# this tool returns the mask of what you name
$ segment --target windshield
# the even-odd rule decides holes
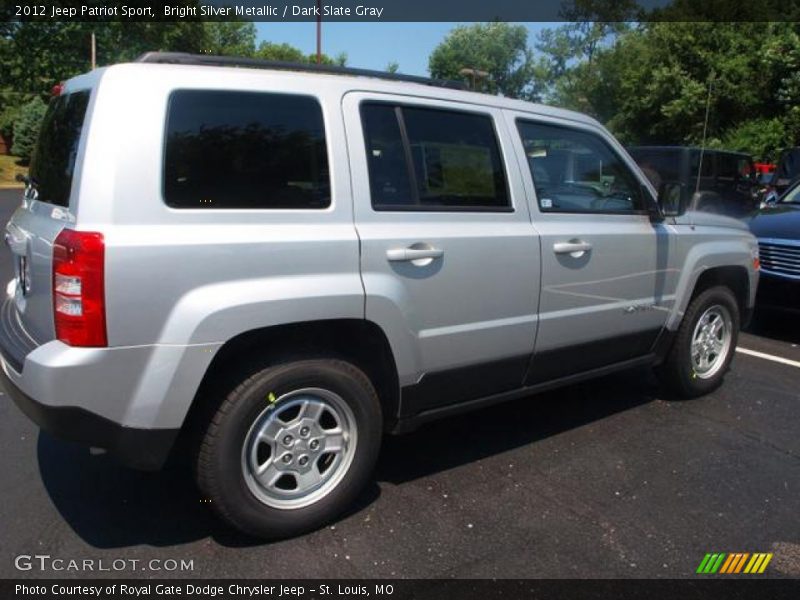
[[[78,151],[78,147],[90,94],[88,90],[60,96],[52,100],[42,123],[37,145],[32,157],[30,169],[31,180],[39,200],[61,206],[68,206],[73,174]]]
[[[780,200],[780,204],[791,203],[800,204],[800,185],[796,185],[796,186],[790,189]]]

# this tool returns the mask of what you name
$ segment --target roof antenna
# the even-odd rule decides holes
[[[712,71],[709,79],[707,100],[701,145],[697,175],[696,174],[695,199],[700,189],[700,179],[702,171],[704,155],[707,137],[707,133],[710,111],[710,105],[715,75],[716,72]],[[693,223],[690,224],[693,228]]]

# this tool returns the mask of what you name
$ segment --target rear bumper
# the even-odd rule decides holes
[[[0,369],[0,383],[22,412],[42,429],[59,438],[105,449],[121,463],[131,467],[147,470],[155,470],[161,468],[169,455],[179,429],[145,429],[126,427],[82,408],[71,406],[47,406],[36,401],[23,392],[9,377],[6,372],[7,367],[4,363]]]
[[[126,465],[144,469],[156,469],[163,465],[169,454],[199,384],[218,345],[212,344],[185,346],[164,345],[99,348],[76,348],[55,340],[40,344],[32,339],[8,301],[0,309],[0,383],[23,412],[43,429],[57,437],[105,449]]]

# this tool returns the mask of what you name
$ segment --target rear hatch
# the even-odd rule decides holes
[[[43,122],[38,142],[31,161],[29,178],[21,206],[16,210],[6,227],[6,241],[11,250],[15,277],[9,288],[10,294],[3,307],[3,345],[8,346],[9,336],[19,344],[27,339],[29,343],[42,344],[55,338],[52,291],[53,242],[64,227],[74,223],[74,207],[71,202],[74,177],[81,150],[81,140],[91,90],[79,90],[52,98]]]

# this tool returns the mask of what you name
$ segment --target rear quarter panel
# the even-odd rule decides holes
[[[363,318],[363,293],[358,273],[358,240],[354,229],[347,156],[337,147],[344,136],[337,89],[319,86],[312,90],[300,78],[278,73],[225,72],[223,77],[214,69],[143,65],[120,65],[108,69],[98,90],[85,163],[77,210],[80,229],[102,229],[106,239],[106,295],[109,345],[113,346],[206,344],[223,342],[246,330],[278,324],[326,318]],[[250,210],[172,209],[164,203],[162,193],[163,141],[169,93],[176,89],[215,89],[293,93],[316,96],[323,107],[333,200],[325,210]]]

